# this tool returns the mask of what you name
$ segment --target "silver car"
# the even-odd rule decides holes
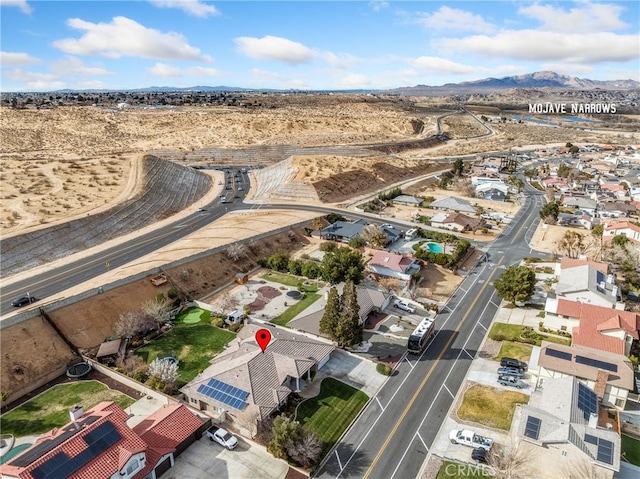
[[[526,387],[526,383],[520,379],[512,376],[498,376],[498,383],[504,386],[508,386],[517,388],[521,389]]]

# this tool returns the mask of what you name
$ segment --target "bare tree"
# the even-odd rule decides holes
[[[163,359],[157,358],[151,362],[148,369],[148,373],[150,377],[155,377],[167,386],[173,387],[178,379],[178,363],[165,358]]]
[[[245,431],[249,433],[250,437],[253,439],[258,432],[258,412],[252,409],[248,409],[236,415],[235,420]]]
[[[315,218],[314,218],[311,224],[311,226],[314,231],[319,231],[324,228],[324,223],[321,217],[317,217]]]
[[[323,447],[323,443],[314,432],[309,431],[287,445],[287,455],[295,461],[304,467],[308,468],[318,463]]]
[[[399,279],[389,277],[385,277],[378,280],[378,285],[386,291],[392,293],[398,294],[403,289],[403,285]]]
[[[161,299],[157,298],[143,303],[141,307],[142,312],[151,317],[157,322],[158,329],[169,320],[169,316],[172,306],[172,302],[168,298],[162,297]]]
[[[241,257],[242,258],[246,257],[248,253],[247,248],[244,244],[238,243],[233,243],[227,247],[227,256],[234,261],[238,261]]]
[[[475,189],[470,179],[463,179],[465,180],[460,180],[456,182],[455,188],[457,192],[459,192],[463,196],[471,198],[475,198]]]
[[[376,249],[380,249],[385,247],[387,243],[387,236],[376,224],[370,225],[364,228],[362,236],[368,243],[371,247]]]
[[[128,338],[132,338],[139,334],[144,333],[154,328],[156,325],[155,319],[140,310],[132,311],[120,314],[119,319],[114,326],[114,331],[116,335]]]
[[[567,465],[563,466],[561,470],[561,477],[568,479],[605,479],[610,476],[601,468],[590,462],[585,458],[572,461]]]
[[[585,235],[581,233],[573,231],[566,231],[562,238],[558,242],[558,251],[565,254],[570,258],[577,258],[585,253],[589,246],[588,242],[585,239]]]
[[[530,477],[530,471],[526,470],[528,465],[535,461],[536,454],[529,450],[525,451],[521,442],[519,445],[516,440],[512,440],[509,445],[497,447],[495,444],[488,456],[488,464],[492,467],[495,479],[525,479]]]
[[[224,314],[230,311],[237,309],[239,304],[239,300],[235,296],[231,295],[229,291],[224,291],[217,303],[216,302],[217,310],[218,314]]]

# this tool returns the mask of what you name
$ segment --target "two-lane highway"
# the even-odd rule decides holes
[[[525,203],[505,232],[486,249],[488,259],[482,263],[464,280],[436,319],[438,331],[430,346],[419,356],[407,356],[399,364],[396,371],[348,431],[315,476],[322,478],[394,479],[415,478],[447,414],[451,404],[477,352],[500,302],[491,282],[508,266],[531,254],[527,241],[538,223],[538,213],[542,200],[541,193],[527,186]]]

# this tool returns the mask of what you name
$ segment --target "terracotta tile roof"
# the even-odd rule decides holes
[[[0,474],[15,476],[21,479],[29,479],[34,478],[32,472],[50,460],[53,456],[62,453],[71,458],[76,457],[88,448],[87,444],[84,439],[87,435],[101,426],[108,423],[116,430],[120,438],[108,448],[67,476],[74,479],[109,477],[120,470],[120,464],[127,461],[132,455],[147,450],[147,444],[126,425],[128,414],[113,402],[102,402],[84,414],[82,418],[96,417],[91,423],[83,423],[75,434],[49,450],[34,461],[23,467],[12,466],[11,464],[15,459],[8,463],[0,466]],[[39,438],[28,451],[50,440],[56,440],[71,431],[68,427],[74,427],[72,422],[63,428],[55,429]]]
[[[605,274],[609,274],[609,264],[590,260],[582,259],[578,259],[563,257],[561,260],[561,269],[567,269],[580,266],[590,265],[599,271]]]
[[[170,405],[166,405],[155,412],[132,429],[151,447],[167,449],[168,448],[173,450],[202,426],[202,420],[195,415],[183,404],[174,404]]]
[[[390,269],[394,271],[403,272],[406,268],[401,266],[401,262],[404,258],[403,256],[398,254],[392,253],[385,251],[376,251],[375,253],[369,262],[372,265],[378,265]],[[410,265],[413,261],[411,259]]]
[[[607,371],[599,370],[597,376],[593,390],[601,401],[604,397],[609,374]]]
[[[604,230],[607,231],[623,229],[630,229],[637,232],[640,232],[640,227],[628,221],[616,221],[605,224]]]

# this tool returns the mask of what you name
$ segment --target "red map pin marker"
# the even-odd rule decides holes
[[[261,329],[256,332],[255,339],[262,350],[263,354],[265,350],[271,339],[271,334],[269,330],[265,329]]]

